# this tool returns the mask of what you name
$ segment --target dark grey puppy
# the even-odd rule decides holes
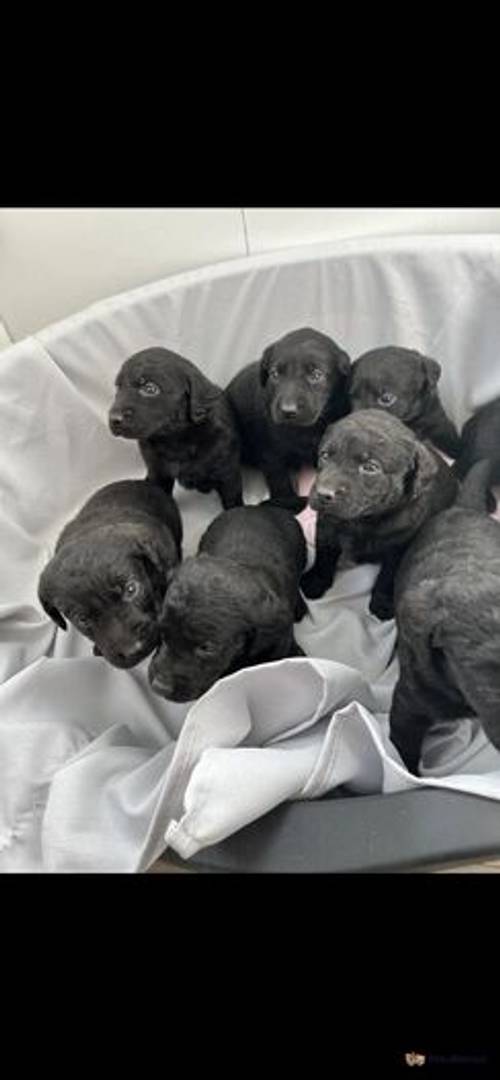
[[[286,335],[265,349],[260,361],[247,365],[230,383],[226,391],[236,414],[241,437],[243,463],[262,469],[272,498],[293,498],[295,494],[289,475],[289,470],[297,470],[304,465],[314,465],[320,439],[328,423],[349,411],[347,389],[350,366],[350,358],[331,338],[311,328],[302,328]]]
[[[194,488],[203,493],[216,489],[225,509],[242,504],[242,486],[239,455],[239,441],[235,419],[223,390],[207,379],[194,364],[170,350],[153,346],[134,354],[123,364],[116,379],[116,396],[109,414],[109,426],[114,435],[137,440],[148,471],[148,478],[171,494],[175,479],[185,488]]]
[[[406,553],[396,576],[395,597],[400,674],[393,698],[390,717],[391,738],[409,770],[417,773],[423,737],[433,723],[473,715],[478,717],[488,738],[500,750],[500,525],[486,516],[486,499],[489,477],[489,461],[474,464],[453,507],[439,514],[425,525]]]
[[[492,464],[490,475],[491,484],[500,484],[500,398],[497,398],[479,409],[465,424],[461,434],[459,455],[455,464],[455,470],[460,477],[464,477],[475,462],[484,459],[489,459]]]
[[[219,678],[245,667],[290,656],[304,655],[294,639],[293,623],[307,611],[299,590],[299,581],[306,562],[306,548],[302,530],[291,513],[284,509],[263,505],[233,509],[217,517],[202,537],[196,557],[187,559],[170,577],[161,620],[162,645],[150,662],[149,675],[153,689],[162,696],[178,702],[194,700],[210,688]]]
[[[65,526],[57,542],[55,553],[41,574],[38,593],[43,608],[62,630],[67,628],[66,619],[94,643],[94,654],[103,656],[115,667],[128,668],[140,662],[157,646],[159,639],[158,620],[165,592],[167,574],[181,559],[182,524],[175,500],[147,480],[114,482],[102,488],[89,499],[74,519]]]
[[[444,410],[436,388],[441,374],[441,368],[438,362],[413,350],[392,346],[386,346],[369,351],[357,359],[352,366],[349,396],[352,412],[359,409],[378,408],[386,410],[408,425],[421,440],[428,440],[449,456],[455,458],[459,449],[459,437],[456,429]]]
[[[303,578],[302,589],[307,598],[320,597],[332,583],[337,562],[342,553],[354,562],[382,562],[371,597],[370,610],[381,619],[393,616],[393,582],[395,570],[404,551],[419,529],[428,518],[453,502],[459,486],[451,470],[438,453],[418,440],[411,430],[397,418],[376,410],[363,410],[346,417],[328,428],[320,444],[317,477],[309,498],[310,506],[318,511],[315,563]]]

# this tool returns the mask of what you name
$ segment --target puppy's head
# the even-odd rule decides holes
[[[116,396],[109,413],[109,426],[113,435],[134,439],[148,439],[163,432],[181,433],[193,424],[200,424],[206,420],[215,401],[220,399],[222,391],[209,382],[190,361],[164,348],[152,347],[141,351],[133,355],[123,364],[116,379]]]
[[[67,628],[66,619],[94,643],[94,652],[118,668],[129,668],[140,662],[153,651],[159,640],[158,620],[164,596],[168,571],[177,564],[178,556],[175,544],[168,530],[150,532],[145,526],[119,526],[93,529],[85,535],[62,545],[42,572],[39,583],[38,596],[45,611],[62,630]]]
[[[406,423],[410,423],[420,417],[425,411],[430,395],[434,393],[441,374],[441,367],[436,361],[410,349],[389,346],[372,350],[359,357],[352,365],[349,395],[352,411],[371,408],[381,408]]]
[[[220,559],[204,554],[187,560],[171,574],[160,623],[161,645],[149,665],[149,678],[154,691],[170,700],[181,702],[195,700],[208,690],[218,679],[253,662],[267,644],[281,635],[294,618],[286,604],[253,575]]]
[[[260,381],[265,390],[266,404],[270,417],[276,424],[306,427],[314,425],[323,415],[331,419],[347,411],[346,391],[350,365],[349,357],[332,339],[314,329],[304,328],[290,333],[266,348],[260,362]]]
[[[344,418],[327,428],[319,447],[317,477],[309,498],[312,509],[326,511],[334,519],[347,522],[371,517],[376,518],[405,505],[422,495],[434,478],[437,467],[434,457],[423,443],[418,441],[411,430],[399,420],[378,410],[363,410]]]

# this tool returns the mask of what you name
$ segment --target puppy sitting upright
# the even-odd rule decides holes
[[[290,333],[266,348],[260,361],[246,366],[228,385],[227,393],[236,415],[241,435],[243,463],[262,469],[272,498],[293,499],[296,495],[289,476],[289,470],[298,470],[305,465],[315,465],[317,450],[321,436],[329,422],[349,412],[347,390],[350,362],[348,355],[330,338],[314,329],[304,328]]]
[[[371,598],[370,610],[381,619],[393,616],[393,581],[395,570],[404,551],[419,529],[428,518],[453,502],[459,486],[451,470],[438,453],[418,440],[410,429],[397,419],[378,410],[363,410],[350,415],[334,424],[326,431],[319,448],[317,477],[309,498],[310,506],[318,511],[315,563],[302,580],[303,593],[310,598],[319,598],[332,583],[340,554],[355,562],[382,562]]]
[[[306,562],[306,548],[302,530],[291,513],[284,509],[262,505],[232,509],[216,518],[203,535],[196,557],[187,559],[170,577],[161,620],[162,645],[149,664],[149,675],[153,690],[172,701],[184,702],[194,700],[204,693],[220,678],[247,666],[303,653],[294,640],[293,623],[305,613],[305,604],[299,592],[299,581]]]
[[[99,490],[86,503],[74,519],[66,525],[58,539],[54,555],[41,574],[38,595],[44,610],[61,629],[67,629],[66,619],[95,644],[94,652],[118,668],[130,668],[150,654],[159,642],[158,620],[166,587],[167,574],[181,559],[182,524],[174,499],[146,480],[112,483]]]
[[[185,488],[194,488],[203,493],[216,489],[225,509],[242,504],[242,485],[239,458],[239,442],[235,421],[223,391],[204,376],[194,364],[173,352],[159,347],[151,347],[132,355],[122,366],[116,380],[117,393],[109,414],[109,426],[114,435],[137,440],[148,471],[148,478],[170,494],[176,479]]]
[[[388,346],[369,351],[353,362],[349,394],[351,410],[378,408],[385,410],[408,425],[420,439],[429,441],[450,457],[456,458],[459,448],[459,437],[456,429],[445,413],[436,388],[441,374],[441,367],[436,361],[413,350],[392,346]]]

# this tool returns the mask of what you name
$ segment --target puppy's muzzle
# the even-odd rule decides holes
[[[174,691],[174,684],[172,680],[164,679],[158,674],[151,675],[150,682],[152,687],[155,692],[167,698],[171,698]]]
[[[115,435],[123,435],[127,434],[134,417],[134,410],[127,408],[122,410],[116,410],[112,409],[109,414],[109,425],[111,432]]]
[[[128,668],[134,666],[146,657],[154,646],[154,642],[149,643],[141,642],[127,647],[123,647],[113,652],[113,657],[112,662],[117,666],[123,668]]]
[[[330,485],[320,483],[315,486],[309,499],[309,504],[313,509],[318,510],[333,506],[341,502],[347,491],[346,486],[342,484]]]
[[[287,402],[282,402],[278,408],[278,414],[280,418],[284,423],[289,422],[294,422],[299,415],[300,410],[298,404],[294,401]]]
[[[150,676],[150,683],[154,692],[168,700],[180,703],[184,703],[194,700],[197,696],[192,689],[171,679],[167,676],[155,675]]]

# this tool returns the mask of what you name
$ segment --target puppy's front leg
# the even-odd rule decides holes
[[[321,597],[324,593],[333,583],[336,567],[341,551],[341,546],[338,540],[335,528],[329,519],[327,514],[318,511],[316,531],[316,554],[314,564],[301,580],[301,590],[307,598],[314,599]]]
[[[151,482],[162,488],[165,493],[169,495],[173,493],[174,479],[164,468],[161,460],[156,453],[147,442],[139,440],[139,446],[141,454],[147,467],[147,479]]]
[[[408,771],[417,776],[424,736],[431,723],[429,716],[420,709],[411,692],[407,692],[401,677],[400,678],[395,689],[391,706],[390,719],[390,737],[391,741],[398,751]]]
[[[293,486],[287,469],[279,461],[266,459],[262,463],[261,468],[268,486],[271,500],[290,500],[291,504],[294,500],[298,500],[298,495]]]
[[[403,551],[392,551],[383,559],[380,571],[374,585],[369,606],[369,611],[381,620],[387,620],[394,617],[394,579]]]
[[[432,415],[425,429],[425,438],[429,439],[437,448],[450,457],[455,459],[459,455],[461,444],[460,438],[454,424],[450,421],[439,402],[437,403]]]
[[[217,492],[219,496],[224,510],[226,510],[243,505],[242,479],[239,468],[229,475],[219,478],[215,486]]]

